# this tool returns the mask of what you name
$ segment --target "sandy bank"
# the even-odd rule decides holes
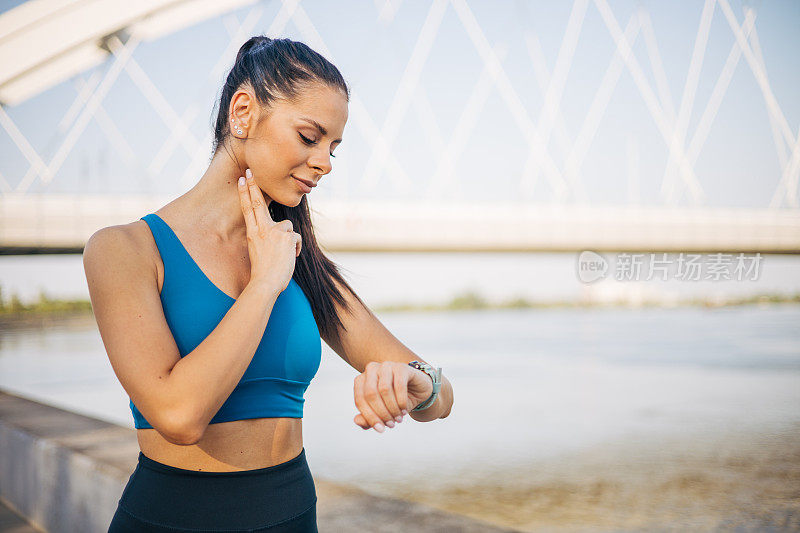
[[[601,447],[547,461],[535,461],[489,476],[477,484],[431,488],[427,490],[395,487],[390,490],[406,498],[523,531],[728,531],[800,531],[800,425],[765,434],[739,434],[734,431],[724,435],[629,440],[624,442],[611,442]]]

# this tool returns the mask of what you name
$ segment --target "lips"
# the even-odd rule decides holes
[[[296,176],[292,175],[293,178],[300,183],[304,193],[310,193],[313,187],[316,187],[317,184],[314,182],[309,180],[305,180],[301,179]]]

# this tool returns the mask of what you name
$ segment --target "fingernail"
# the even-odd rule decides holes
[[[404,416],[408,415],[408,411],[404,409],[402,412],[403,416]]]
[[[382,433],[385,431],[385,427],[380,423],[376,423],[373,427],[374,429],[380,433]]]
[[[386,424],[389,428],[393,428],[395,425],[395,424],[394,420],[390,420],[386,422]]]
[[[245,172],[247,178],[249,179],[253,177],[252,174],[251,170],[248,167]]]
[[[238,181],[238,185],[241,186],[245,184],[245,178],[243,177],[239,177]]]
[[[403,419],[402,416],[398,415],[395,419],[398,423],[402,423]]]

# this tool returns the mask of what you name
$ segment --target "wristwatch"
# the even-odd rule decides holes
[[[414,360],[416,361],[409,362],[408,365],[424,372],[431,377],[433,384],[433,389],[429,398],[412,409],[412,411],[417,411],[425,409],[435,402],[441,387],[441,383],[442,367],[434,367],[426,363]]]

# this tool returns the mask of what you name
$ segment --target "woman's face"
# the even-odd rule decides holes
[[[323,84],[315,83],[302,90],[295,101],[277,100],[266,110],[256,105],[255,99],[251,98],[245,109],[239,109],[234,105],[234,119],[241,118],[243,123],[248,124],[246,140],[243,144],[243,158],[246,168],[250,168],[256,182],[268,198],[287,206],[299,205],[303,195],[311,191],[300,180],[316,185],[321,177],[332,170],[331,155],[341,141],[348,114],[347,98],[342,91]],[[240,93],[236,93],[234,103],[241,99]]]

